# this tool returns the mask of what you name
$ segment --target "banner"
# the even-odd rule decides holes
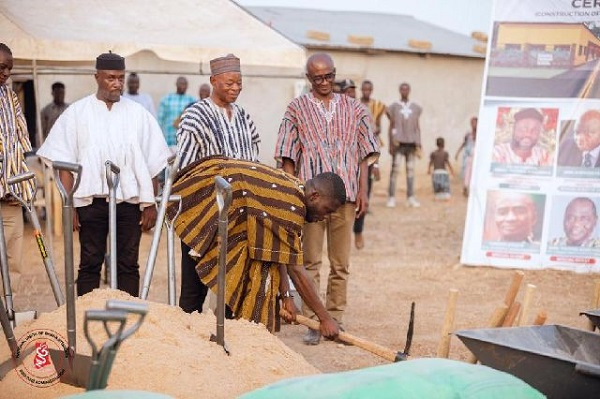
[[[600,0],[497,0],[494,6],[493,25],[489,39],[475,153],[461,259],[462,264],[532,269],[551,268],[585,272],[600,272],[600,229],[598,221],[600,200]]]

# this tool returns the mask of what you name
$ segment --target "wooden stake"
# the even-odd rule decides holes
[[[513,324],[521,308],[521,304],[518,302],[514,302],[509,309],[507,314],[502,324],[502,327],[511,327]]]
[[[544,325],[547,319],[547,314],[545,310],[541,310],[537,315],[533,323],[533,325],[538,326]]]
[[[437,358],[448,358],[449,354],[451,337],[451,333],[453,329],[454,325],[455,312],[456,308],[456,304],[459,290],[455,289],[450,289],[445,317],[441,332],[441,339],[438,346],[437,351]]]
[[[596,280],[595,283],[594,291],[592,299],[590,306],[592,308],[589,310],[594,310],[600,308],[600,280]],[[590,331],[594,331],[595,327],[595,326],[592,321],[588,319],[587,324],[587,329]]]
[[[508,291],[506,294],[504,303],[510,308],[513,303],[514,303],[524,277],[524,272],[520,271],[514,271],[512,282]]]
[[[537,287],[532,284],[527,284],[523,300],[523,305],[520,313],[517,319],[516,325],[521,326],[526,325],[528,321],[532,298],[535,291]]]
[[[509,308],[507,305],[502,305],[496,308],[490,319],[488,323],[488,328],[495,328],[500,327],[503,321],[507,315]],[[469,363],[474,364],[478,361],[474,354],[471,353],[466,361]]]

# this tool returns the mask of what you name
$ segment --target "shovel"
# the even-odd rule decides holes
[[[108,159],[105,163],[107,184],[109,189],[109,251],[108,262],[110,274],[109,280],[111,289],[117,289],[117,245],[116,240],[117,218],[117,212],[116,193],[120,179],[120,168],[110,161]]]
[[[82,169],[82,165],[58,161],[54,161],[52,164],[54,171],[56,183],[63,202],[62,218],[64,237],[65,275],[66,295],[66,313],[67,319],[68,357],[71,370],[75,366],[73,363],[76,350],[76,324],[75,301],[74,258],[73,260],[73,195],[79,186]],[[75,174],[73,185],[68,192],[60,180],[60,172],[63,171]],[[54,365],[56,364],[53,358]]]
[[[171,221],[166,217],[164,223],[167,228],[167,257],[168,263],[167,262],[168,271],[167,269],[168,283],[168,303],[172,306],[176,306],[176,291],[175,256],[174,243],[175,239],[174,226],[176,220],[181,211],[182,205],[182,199],[180,195],[171,195],[168,200],[168,202],[174,202],[178,204],[177,210]],[[155,200],[159,203],[162,202],[162,196],[158,196]]]
[[[42,233],[42,229],[35,209],[33,204],[37,191],[37,186],[34,172],[28,172],[13,177],[7,180],[7,184],[13,197],[17,199],[27,211],[34,229],[34,235],[40,253],[45,266],[57,306],[64,305],[65,301],[58,279],[52,258],[47,250]],[[33,194],[31,199],[27,200],[19,197],[14,190],[14,185],[28,180],[31,181],[33,188]]]
[[[158,208],[157,217],[150,250],[146,266],[142,289],[140,294],[140,298],[146,300],[148,296],[153,273],[156,261],[163,226],[165,219],[167,204],[169,199],[173,181],[176,175],[178,162],[176,162],[176,155],[171,155],[167,161],[168,174],[164,184],[160,203]]]
[[[134,324],[129,328],[121,333],[118,339],[110,348],[106,355],[106,358],[100,373],[98,381],[98,389],[103,389],[106,387],[107,383],[117,351],[123,341],[135,333],[139,328],[144,320],[148,310],[148,304],[114,300],[109,300],[106,304],[107,311],[117,311],[124,312],[127,314],[135,314],[139,316]]]
[[[404,352],[396,351],[342,331],[341,330],[338,336],[338,340],[355,346],[367,351],[392,362],[404,361],[408,359],[409,354],[412,343],[412,339],[414,330],[414,317],[415,303],[412,301],[411,308],[410,318]],[[296,322],[317,331],[319,330],[320,323],[317,321],[304,316],[300,314],[296,314]]]
[[[210,340],[215,342],[222,347],[229,356],[230,353],[224,342],[225,299],[225,282],[226,274],[228,238],[228,209],[232,200],[232,190],[231,186],[226,180],[218,175],[215,179],[216,200],[219,212],[218,221],[218,229],[219,253],[217,281],[217,298],[216,317],[217,321],[216,328],[216,336],[211,334]]]
[[[50,354],[57,373],[60,373],[60,382],[80,387],[84,387],[88,390],[105,389],[117,351],[122,341],[130,336],[138,330],[144,319],[147,312],[147,305],[142,303],[135,303],[113,300],[109,300],[106,304],[106,310],[87,310],[84,325],[84,332],[89,343],[92,348],[92,357],[76,353],[72,361],[73,367],[59,370],[59,366],[64,358],[64,352],[50,349]],[[89,333],[89,323],[94,321],[102,321],[108,338],[100,349]],[[133,325],[127,329],[123,329],[130,314],[135,314],[139,316]],[[109,324],[116,324],[118,328],[110,330]]]
[[[126,312],[111,310],[89,310],[85,312],[84,331],[87,340],[92,348],[92,357],[76,355],[83,362],[87,363],[87,366],[81,363],[81,368],[74,371],[88,376],[86,385],[86,390],[91,390],[102,389],[100,382],[103,377],[104,370],[109,353],[117,343],[121,337],[127,318]],[[91,336],[89,329],[90,322],[98,321],[102,322],[108,338],[99,351],[98,346]],[[117,324],[116,330],[112,331],[108,324]],[[89,374],[81,371],[89,368]],[[83,381],[79,381],[78,385],[84,385]]]

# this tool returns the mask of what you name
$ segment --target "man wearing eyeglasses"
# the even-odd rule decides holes
[[[367,112],[358,100],[333,92],[336,71],[332,58],[323,52],[310,56],[306,65],[306,76],[312,87],[312,91],[293,100],[288,106],[280,126],[274,155],[285,171],[305,181],[323,172],[333,172],[341,176],[345,184],[348,202],[322,221],[307,223],[303,231],[304,265],[317,290],[320,286],[320,270],[324,237],[327,232],[330,269],[327,288],[326,308],[335,320],[341,325],[346,305],[348,274],[352,231],[354,220],[364,214],[368,207],[367,187],[368,183],[368,166],[376,160],[379,154],[379,149]],[[309,330],[303,341],[309,345],[317,345],[320,341],[320,331]],[[316,318],[314,313],[304,305],[303,311],[306,316]]]
[[[589,168],[596,167],[600,167],[600,111],[596,110],[589,110],[581,115],[572,135],[562,142],[559,149],[558,166],[567,166]]]

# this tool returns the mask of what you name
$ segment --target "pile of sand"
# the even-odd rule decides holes
[[[215,332],[215,317],[211,314],[187,314],[180,309],[163,304],[148,302],[149,310],[143,325],[134,335],[123,342],[117,354],[108,383],[107,389],[139,389],[167,394],[177,398],[231,398],[270,383],[289,377],[320,373],[300,355],[290,349],[277,338],[268,332],[264,326],[241,320],[227,320],[225,324],[225,342],[232,355],[227,355],[219,345],[209,341],[210,334]],[[15,371],[11,371],[0,383],[1,397],[13,398],[35,397],[39,399],[50,398],[82,391],[81,389],[60,383],[46,388],[33,387],[22,380]],[[91,355],[91,348],[84,335],[83,328],[84,310],[89,309],[104,309],[107,298],[138,302],[142,301],[120,291],[105,289],[95,291],[77,299],[77,353]],[[52,312],[43,314],[36,321],[21,324],[15,331],[17,339],[35,329],[47,329],[56,331],[67,340],[65,306],[63,306]],[[93,323],[92,334],[101,344],[106,337],[100,323]],[[0,363],[10,358],[10,352],[3,337],[0,346]],[[25,362],[31,364],[33,353]]]

